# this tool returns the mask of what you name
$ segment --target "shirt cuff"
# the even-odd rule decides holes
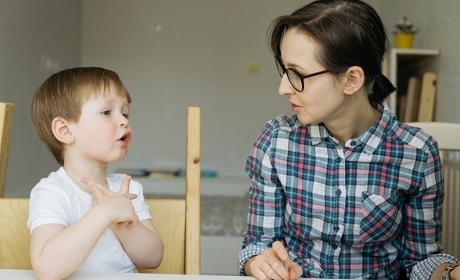
[[[239,274],[243,276],[245,276],[245,274],[244,270],[246,262],[252,257],[258,255],[260,255],[263,251],[267,249],[269,247],[257,245],[249,245],[240,251],[239,252],[238,257],[239,261],[238,262],[238,266]]]
[[[447,263],[453,264],[460,263],[460,259],[450,255],[446,254],[435,254],[437,255],[432,255],[416,264],[412,270],[410,280],[429,280],[432,274],[440,264]]]

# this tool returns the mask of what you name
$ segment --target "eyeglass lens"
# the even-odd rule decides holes
[[[281,63],[280,59],[275,57],[275,60],[278,71],[281,77],[286,73],[289,81],[293,88],[299,92],[303,91],[304,87],[304,79],[312,77],[329,72],[327,69],[309,74],[307,75],[303,75],[299,73],[292,69],[288,68],[286,69],[284,65]]]
[[[286,72],[289,81],[293,88],[298,91],[302,91],[303,89],[303,81],[302,77],[300,77],[298,73],[297,73],[291,69],[286,69],[284,65],[281,63],[279,59],[275,59],[276,64],[280,77],[282,77]]]

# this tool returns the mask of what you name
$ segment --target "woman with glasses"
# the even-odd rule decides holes
[[[295,115],[279,117],[268,122],[257,140],[247,161],[246,170],[252,182],[249,194],[248,223],[239,257],[239,269],[241,275],[252,275],[259,279],[294,279],[300,277],[354,279],[393,279],[410,276],[414,279],[440,279],[450,275],[450,279],[460,279],[460,269],[450,265],[460,261],[452,256],[441,254],[441,210],[443,197],[442,168],[436,141],[420,129],[404,125],[389,111],[385,98],[396,89],[381,72],[381,63],[389,44],[381,19],[374,9],[364,2],[355,0],[329,0],[312,2],[289,15],[279,17],[271,24],[270,43],[281,79],[278,92],[288,100]]]

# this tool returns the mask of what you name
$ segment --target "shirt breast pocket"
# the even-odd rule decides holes
[[[401,230],[403,217],[401,209],[404,201],[404,196],[400,193],[395,196],[388,198],[366,192],[363,192],[362,199],[362,210],[361,208],[362,219],[360,223],[359,243],[378,242],[386,243],[397,237]]]

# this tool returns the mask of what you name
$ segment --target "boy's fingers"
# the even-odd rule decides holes
[[[120,190],[119,194],[128,194],[129,192],[129,187],[131,179],[131,176],[127,175],[123,180]]]
[[[99,188],[95,186],[94,185],[91,189],[92,195],[95,200],[98,201],[98,200],[102,195],[103,197],[103,194]]]
[[[92,189],[94,188],[98,188],[101,192],[101,193],[105,195],[109,193],[108,192],[109,190],[92,181],[91,179],[85,177],[81,177],[80,180],[86,185]]]
[[[87,185],[89,181],[89,178],[83,177],[82,178],[81,176],[80,181]]]

